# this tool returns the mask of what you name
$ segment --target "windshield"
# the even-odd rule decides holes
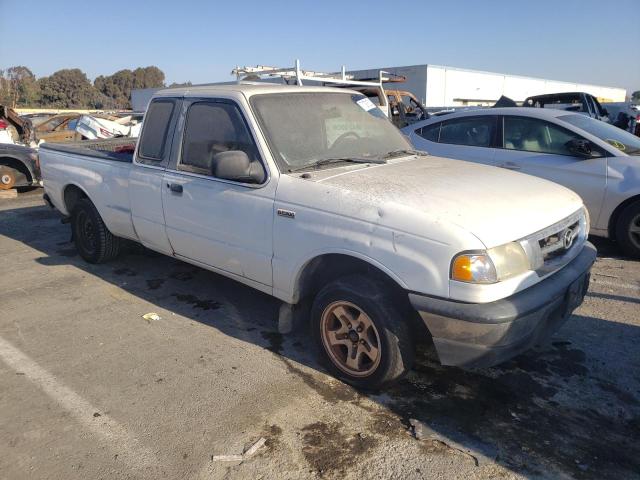
[[[621,151],[631,155],[635,155],[640,153],[640,137],[637,137],[619,128],[604,122],[582,115],[573,114],[561,116],[557,118],[584,130],[608,143]]]
[[[337,93],[302,93],[294,93],[255,95],[250,100],[261,127],[278,162],[285,171],[292,171],[315,165],[331,165],[331,162],[318,162],[324,160],[333,159],[381,160],[391,152],[412,149],[411,145],[400,132],[370,100],[361,94]]]

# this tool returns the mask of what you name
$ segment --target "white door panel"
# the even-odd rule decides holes
[[[509,168],[524,173],[547,179],[564,186],[576,192],[582,199],[589,212],[593,223],[598,219],[606,187],[606,157],[586,159],[564,155],[531,152],[501,149],[496,149],[495,164],[504,168]]]
[[[176,172],[166,171],[162,191],[167,234],[175,254],[268,285],[272,285],[272,260],[273,192],[272,188],[252,188],[232,183]],[[182,193],[173,192],[169,187],[172,183],[182,186]]]

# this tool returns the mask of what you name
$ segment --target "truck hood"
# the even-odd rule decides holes
[[[582,207],[583,203],[579,196],[567,188],[539,178],[494,167],[463,161],[427,156],[394,160],[386,164],[371,166],[359,165],[321,171],[312,173],[309,180],[349,191],[351,196],[370,205],[410,208],[420,215],[426,215],[436,222],[452,223],[472,233],[488,248],[519,239],[545,228],[565,218]]]

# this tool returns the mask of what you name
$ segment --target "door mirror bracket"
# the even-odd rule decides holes
[[[585,158],[591,158],[593,155],[592,145],[590,141],[583,139],[571,139],[565,144],[568,149],[572,154]]]

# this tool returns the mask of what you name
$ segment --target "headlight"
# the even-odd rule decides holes
[[[531,269],[529,260],[524,250],[519,243],[513,242],[486,251],[463,253],[454,257],[451,266],[451,279],[462,282],[487,284],[494,283],[519,275]]]
[[[531,269],[530,261],[521,245],[514,242],[497,247],[488,250],[488,254],[494,263],[497,272],[498,282],[521,274]]]
[[[472,283],[493,283],[497,282],[496,268],[486,252],[480,252],[478,253],[466,253],[457,255],[452,261],[451,272],[451,279],[463,282]]]

